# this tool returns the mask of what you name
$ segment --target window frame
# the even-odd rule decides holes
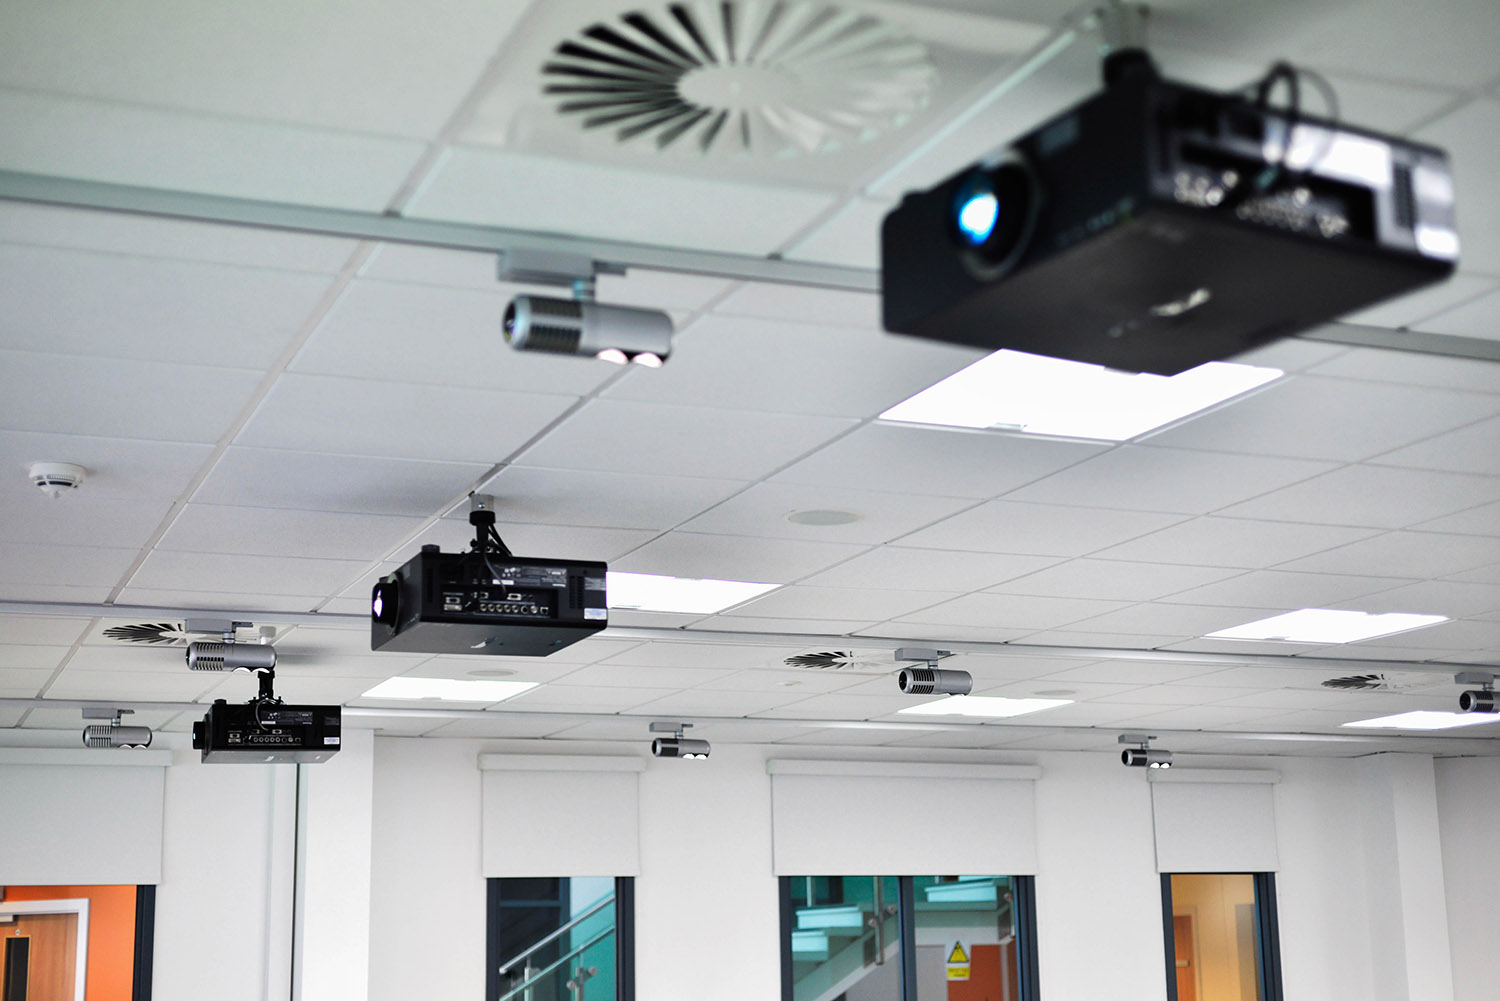
[[[614,878],[615,964],[616,1001],[635,1001],[635,910],[634,877],[618,876]],[[486,877],[485,975],[485,997],[494,999],[502,993],[499,970],[500,960],[512,958],[498,953],[495,933],[502,901],[501,884],[507,877]],[[570,879],[574,876],[552,878]]]
[[[1162,918],[1165,964],[1166,1001],[1179,1001],[1177,987],[1175,938],[1171,881],[1173,875],[1250,875],[1253,879],[1257,962],[1262,1001],[1284,1001],[1274,872],[1249,873],[1161,873]]]
[[[1034,875],[1009,875],[1014,893],[1012,904],[1016,929],[1018,989],[1020,1001],[1040,1001],[1038,963],[1035,881]],[[897,903],[900,981],[903,1001],[916,1001],[917,993],[915,898],[914,876],[897,876],[898,896]],[[793,880],[807,880],[805,876],[782,876],[778,878],[780,926],[781,1001],[794,1001],[792,934],[796,920],[792,894]]]

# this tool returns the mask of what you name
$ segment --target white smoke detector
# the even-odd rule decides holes
[[[43,461],[34,463],[29,467],[29,475],[34,485],[49,497],[56,498],[78,487],[85,477],[86,470],[83,466],[71,463]]]

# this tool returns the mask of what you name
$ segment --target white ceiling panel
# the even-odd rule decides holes
[[[880,234],[882,221],[894,206],[892,200],[855,197],[839,208],[831,218],[791,244],[784,255],[790,259],[864,268],[878,268],[880,263]]]
[[[1221,706],[1192,706],[1161,711],[1149,712],[1120,721],[1133,729],[1144,727],[1167,729],[1204,729],[1248,723],[1265,719],[1277,713],[1265,709]]]
[[[1351,601],[1369,593],[1398,586],[1406,581],[1393,577],[1342,575],[1334,573],[1270,571],[1251,571],[1234,578],[1179,592],[1171,597],[1171,601],[1187,604],[1269,607],[1290,610],[1313,607],[1331,607],[1334,603]]]
[[[1313,373],[1330,376],[1488,393],[1500,393],[1500,364],[1479,362],[1470,359],[1424,354],[1418,352],[1361,348],[1345,352],[1315,367]]]
[[[158,549],[206,553],[224,553],[271,556],[287,556],[368,561],[377,560],[425,525],[421,518],[213,505],[195,503],[184,506],[160,541]]]
[[[675,338],[670,364],[657,371],[638,369],[604,391],[607,398],[685,405],[854,417],[871,417],[971,363],[975,353],[935,344],[888,338],[875,329],[797,324],[765,319],[708,315],[697,320]],[[859,359],[858,375],[851,372],[850,360]]]
[[[431,736],[479,738],[542,738],[554,735],[570,728],[568,723],[543,717],[520,719],[513,717],[501,717],[495,718],[483,713],[476,713],[473,719],[457,720],[440,724],[426,733]]]
[[[762,714],[773,718],[794,719],[868,720],[887,715],[914,704],[913,698],[894,690],[888,695],[852,695],[840,693],[816,695],[767,710]],[[916,722],[933,722],[929,719]]]
[[[373,678],[317,677],[302,675],[281,677],[278,672],[277,693],[290,703],[310,705],[339,705],[357,698],[377,683]],[[199,698],[199,702],[222,698],[232,702],[244,702],[256,695],[257,685],[256,680],[241,673],[230,677],[221,676],[223,682]]]
[[[682,689],[691,688],[705,682],[728,677],[732,671],[714,668],[710,660],[701,666],[687,667],[667,667],[630,665],[613,662],[581,666],[557,679],[554,684],[566,686],[627,687]]]
[[[1490,620],[1464,619],[1443,622],[1398,634],[1361,642],[1360,646],[1369,649],[1377,649],[1388,645],[1408,652],[1421,651],[1424,658],[1442,658],[1447,651],[1484,650],[1500,648],[1500,621]]]
[[[748,282],[742,284],[714,305],[713,312],[727,316],[753,317],[805,324],[848,327],[869,331],[881,330],[881,301],[878,294],[799,286],[774,285],[760,282]]]
[[[895,621],[890,623],[874,624],[851,631],[856,635],[906,640],[922,646],[940,646],[946,642],[1007,643],[1027,637],[1033,631],[1029,628],[940,624],[924,624],[911,622]]]
[[[186,609],[231,610],[237,613],[260,612],[311,612],[324,601],[325,595],[291,594],[264,594],[231,590],[219,591],[173,588],[154,588],[126,586],[117,598],[118,603]]]
[[[694,689],[679,692],[636,706],[633,712],[665,716],[733,716],[758,715],[774,709],[796,703],[804,697],[800,689],[788,689],[784,691],[748,693]]]
[[[0,89],[0,131],[9,139],[0,155],[0,168],[33,173],[79,177],[99,181],[340,208],[381,211],[425,150],[421,141],[311,129],[264,121],[236,120],[107,101],[77,99],[11,89]]]
[[[1471,583],[1446,580],[1427,580],[1364,596],[1359,600],[1360,610],[1377,613],[1431,609],[1433,614],[1443,614],[1453,618],[1475,617],[1500,612],[1500,584]]]
[[[115,500],[172,499],[180,495],[211,453],[211,446],[3,430],[0,434],[0,469],[10,473],[0,479],[0,501],[8,511],[18,510],[22,500],[43,499],[23,474],[35,461],[65,461],[85,466],[87,487],[82,495],[94,500]]]
[[[39,671],[48,673],[57,668],[69,651],[69,646],[19,644],[14,642],[2,626],[0,628],[0,670],[9,671],[34,672]]]
[[[1068,682],[1099,682],[1127,684],[1139,687],[1164,685],[1215,672],[1219,667],[1206,664],[1162,663],[1112,660],[1098,662],[1053,673],[1047,674],[1045,680],[1065,688]]]
[[[1432,317],[1422,322],[1421,329],[1431,332],[1484,339],[1493,341],[1500,340],[1500,321],[1497,317],[1497,311],[1500,307],[1500,295],[1491,292],[1463,305]]]
[[[649,169],[612,167],[513,153],[458,148],[450,153],[408,209],[410,215],[546,232],[572,233],[599,238],[750,254],[767,254],[779,248],[801,227],[833,203],[832,193],[788,186],[772,187],[685,176]]]
[[[1260,367],[1274,368],[1286,373],[1291,373],[1309,370],[1355,350],[1347,346],[1322,342],[1295,336],[1272,341],[1231,358],[1234,362]]]
[[[108,499],[89,495],[47,498],[19,476],[13,476],[0,489],[0,498],[5,498],[5,517],[0,520],[0,542],[22,542],[66,546],[88,540],[91,544],[123,548],[142,547],[170,511],[172,503],[164,499],[132,501]],[[22,490],[30,490],[30,496],[9,497]]]
[[[82,603],[87,604],[101,603],[108,599],[112,588],[106,585],[33,585],[0,582],[0,600]]]
[[[463,497],[491,466],[491,462],[466,463],[392,459],[230,446],[192,498],[203,503],[394,515],[429,516],[445,510]]]
[[[330,279],[325,275],[35,247],[0,246],[0,295],[8,305],[0,321],[0,346],[13,349],[191,364],[267,368],[279,357],[327,290]],[[75,294],[80,287],[90,289],[89,296]]]
[[[78,709],[37,708],[27,711],[24,726],[29,729],[73,730],[75,734],[80,734],[84,725],[99,722],[94,720],[85,720]],[[122,721],[125,725],[149,727],[157,731],[181,715],[178,711],[163,711],[137,710],[125,716]]]
[[[452,386],[537,393],[585,395],[620,373],[619,367],[591,359],[558,357],[514,350],[503,341],[501,322],[510,296],[497,291],[481,292],[364,280],[356,281],[347,289],[292,362],[290,370],[304,373],[417,383],[446,389],[405,390],[438,399]]]
[[[478,487],[480,493],[494,494],[497,517],[503,525],[507,521],[620,528],[663,529],[673,528],[719,503],[748,484],[741,480],[539,468],[512,464]]]
[[[1336,525],[1400,528],[1500,499],[1500,479],[1466,475],[1363,465],[1345,467],[1226,509],[1230,516]]]
[[[1104,452],[1107,446],[1091,443],[1058,441],[983,431],[940,430],[874,422],[834,442],[773,477],[779,481],[879,490],[913,486],[931,494],[987,499],[1034,481]]]
[[[89,586],[112,585],[125,573],[137,554],[136,549],[34,543],[0,542],[0,583],[26,583],[67,586]]]
[[[1072,623],[1071,629],[1078,632],[1087,632],[1162,635],[1176,635],[1182,638],[1198,636],[1268,617],[1283,610],[1260,607],[1223,607],[1161,602],[1139,604]]]
[[[1180,515],[1093,509],[1001,501],[993,501],[901,538],[902,545],[913,547],[1013,553],[1025,555],[1080,556],[1133,539],[1184,520]]]
[[[154,550],[129,581],[135,587],[289,595],[330,594],[339,591],[348,580],[364,571],[366,564],[360,561],[277,556],[216,554]]]
[[[978,622],[991,627],[1045,629],[1057,628],[1129,607],[1127,602],[1071,598],[1057,598],[983,593],[962,596],[926,609],[899,616],[900,622],[931,626],[964,625]]]
[[[609,657],[602,662],[609,665],[624,665],[726,669],[781,668],[785,658],[800,652],[801,647],[780,647],[755,644],[736,645],[730,642],[709,644],[671,641],[645,642]]]
[[[616,400],[596,400],[585,405],[579,412],[525,453],[524,461],[531,466],[735,479],[758,479],[843,432],[855,422],[846,419],[658,405]]]
[[[803,583],[821,587],[850,587],[955,591],[964,592],[986,588],[1056,564],[1058,558],[880,546],[806,579]]]
[[[620,559],[614,570],[769,583],[786,583],[794,581],[865,551],[867,547],[842,543],[740,538],[678,531],[661,537]]]
[[[0,350],[0,369],[6,373],[6,392],[0,395],[0,429],[164,441],[213,443],[226,432],[235,416],[248,403],[261,379],[260,373],[246,370]],[[158,392],[180,402],[167,406]]]
[[[855,619],[884,620],[903,616],[954,598],[954,592],[918,591],[852,588],[790,586],[779,589],[734,608],[734,615],[748,617],[791,618]]]
[[[1342,317],[1340,322],[1397,329],[1432,330],[1425,321],[1486,295],[1500,286],[1500,282],[1491,276],[1458,272],[1447,280],[1386,301],[1372,307]]]
[[[90,620],[85,618],[0,614],[0,643],[36,645],[70,645],[80,638],[89,626]]]
[[[357,245],[355,241],[245,227],[227,227],[201,223],[19,203],[0,204],[0,242],[34,246],[60,247],[116,254],[328,274],[335,274],[344,266]]]
[[[501,521],[496,528],[507,546],[519,555],[555,559],[600,560],[610,562],[657,538],[654,530],[596,528],[577,526],[532,525]],[[443,520],[413,538],[410,551],[395,554],[403,559],[415,554],[421,544],[437,544],[444,550],[450,552],[466,550],[473,543],[474,531],[465,514],[462,518],[452,517]]]
[[[423,391],[401,383],[292,373],[282,375],[235,441],[241,445],[380,457],[492,463],[503,460],[576,402],[569,396],[451,387]]]
[[[1304,375],[1285,378],[1242,400],[1151,437],[1152,444],[1215,450],[1239,450],[1264,454],[1347,461],[1357,461],[1500,413],[1500,397],[1417,387],[1401,387]],[[1362,416],[1355,422],[1348,418],[1354,412]],[[1208,461],[1199,457],[1198,466]]]
[[[689,531],[731,535],[764,535],[794,539],[874,544],[885,542],[939,521],[973,504],[972,500],[923,495],[915,492],[885,493],[831,487],[781,483],[762,483],[746,490],[683,525]],[[803,524],[790,519],[797,514],[832,510],[856,517],[845,524]]]
[[[1500,200],[1494,187],[1493,164],[1500,160],[1500,98],[1477,98],[1416,133],[1414,138],[1441,146],[1450,153],[1456,188],[1457,215],[1462,257],[1466,267],[1493,275],[1500,271]],[[1460,32],[1467,40],[1479,37]]]
[[[1333,469],[1331,463],[1124,445],[1005,495],[1007,500],[1037,503],[1089,504],[1103,507],[1202,514]]]
[[[508,699],[504,704],[507,709],[548,712],[624,712],[650,701],[674,694],[676,690],[666,688],[575,686],[544,685]]]
[[[36,698],[52,676],[52,670],[26,670],[6,668],[0,668],[0,698]]]
[[[788,692],[809,695],[841,690],[862,683],[860,676],[837,671],[827,671],[787,669],[783,670],[752,670],[736,671],[716,680],[697,686],[702,690],[742,692]]]
[[[1204,517],[1190,520],[1101,551],[1095,555],[1106,559],[1189,564],[1225,567],[1256,568],[1267,567],[1374,535],[1373,530],[1326,526],[1302,525],[1237,518]]]
[[[1363,574],[1375,581],[1381,573],[1417,578],[1439,577],[1474,569],[1500,561],[1500,540],[1470,536],[1401,531],[1387,533],[1285,564],[1285,569],[1329,573]]]
[[[1500,418],[1489,418],[1459,429],[1448,432],[1380,456],[1377,461],[1381,464],[1500,476]]]
[[[157,701],[192,701],[223,682],[223,675],[188,671],[183,667],[175,673],[114,669],[91,671],[69,666],[45,691],[46,697],[60,699],[107,699]],[[253,693],[254,683],[245,678],[247,688],[246,699]]]
[[[579,669],[578,663],[560,662],[553,657],[474,657],[436,656],[423,659],[414,666],[404,667],[401,655],[384,653],[368,654],[362,657],[343,656],[332,662],[328,669],[330,673],[348,672],[353,662],[368,662],[367,677],[390,677],[400,675],[409,677],[460,680],[480,679],[535,682],[539,684],[551,683]],[[365,645],[368,651],[369,642],[366,638]],[[511,672],[502,675],[494,672]]]
[[[1160,563],[1138,563],[1106,560],[1076,559],[988,588],[991,593],[1062,597],[1075,597],[1121,601],[1146,601],[1235,576],[1239,571],[1220,568],[1185,566]]]
[[[808,637],[808,644],[818,642],[814,638],[850,635],[876,626],[875,622],[867,620],[847,620],[792,618],[745,617],[727,613],[706,618],[696,623],[694,628],[712,631],[775,633]]]

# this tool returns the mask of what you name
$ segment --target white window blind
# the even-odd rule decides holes
[[[1278,870],[1278,859],[1273,787],[1280,777],[1276,771],[1228,771],[1195,769],[1151,775],[1157,850],[1158,871],[1165,873],[1221,872],[1268,872]]]
[[[632,757],[483,754],[478,761],[482,772],[482,867],[485,877],[628,876],[640,875],[638,774],[645,769],[644,760]]]

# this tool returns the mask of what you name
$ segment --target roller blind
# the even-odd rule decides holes
[[[485,877],[558,876],[634,876],[640,873],[638,784],[644,761],[630,757],[606,757],[484,754],[478,759],[482,774],[482,866]]]
[[[1272,872],[1279,868],[1274,803],[1274,784],[1280,779],[1276,771],[1175,771],[1150,776],[1156,833],[1158,871],[1165,873],[1215,872]]]
[[[1033,874],[1036,870],[1036,834],[1034,784],[1040,769],[1028,766],[983,766],[774,760],[767,763],[772,777],[774,866],[777,875],[954,873],[959,874]]]
[[[0,749],[0,884],[67,885],[92,884],[158,884],[161,880],[165,768],[172,758],[169,751],[5,748]]]

